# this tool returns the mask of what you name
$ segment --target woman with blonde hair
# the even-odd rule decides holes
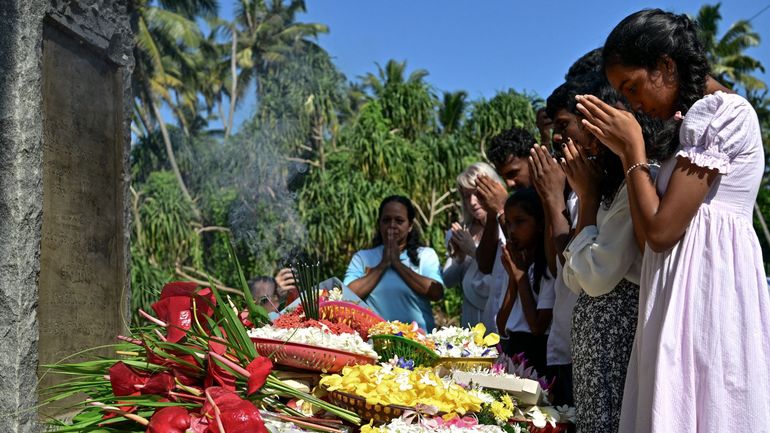
[[[462,200],[462,222],[455,222],[447,233],[446,237],[448,257],[444,269],[444,281],[447,287],[460,285],[463,291],[463,300],[461,320],[461,326],[473,326],[483,321],[488,329],[494,329],[494,321],[484,320],[482,314],[491,290],[505,272],[497,259],[492,274],[485,274],[480,272],[475,258],[476,250],[486,224],[487,212],[481,204],[476,194],[477,189],[476,180],[479,176],[484,175],[504,186],[503,181],[491,165],[482,161],[471,165],[457,177],[457,188]]]

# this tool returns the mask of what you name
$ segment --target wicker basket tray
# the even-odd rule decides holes
[[[436,352],[429,348],[417,342],[403,337],[392,335],[375,335],[371,337],[374,349],[379,355],[380,362],[386,362],[394,357],[414,360],[415,366],[425,366],[429,367],[435,365],[440,359]]]
[[[401,416],[406,411],[414,410],[413,407],[394,405],[368,404],[365,398],[341,391],[332,391],[327,394],[331,403],[337,406],[357,413],[364,421],[373,420],[375,424],[383,424]]]
[[[496,358],[492,357],[467,357],[461,358],[445,357],[441,357],[436,365],[451,370],[471,371],[477,368],[488,368],[492,366]]]
[[[340,350],[298,343],[286,342],[278,340],[251,337],[259,354],[268,357],[274,362],[281,365],[325,373],[336,373],[342,370],[344,366],[363,364],[374,364],[377,360],[368,356]]]
[[[322,319],[326,319],[335,322],[341,322],[357,330],[362,339],[365,341],[369,339],[368,330],[376,324],[384,321],[384,319],[368,309],[359,306],[351,302],[339,301],[325,301],[320,303],[320,315]]]

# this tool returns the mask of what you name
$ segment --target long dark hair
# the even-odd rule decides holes
[[[508,198],[505,204],[506,209],[514,206],[518,207],[531,216],[540,224],[544,224],[545,219],[543,207],[538,194],[534,188],[525,188],[514,191]],[[545,250],[545,241],[543,232],[541,239],[536,243],[535,250],[533,291],[538,295],[540,291],[540,282],[543,277],[550,278],[546,272],[547,264]]]
[[[678,98],[674,109],[684,114],[697,101],[705,95],[706,84],[710,69],[705,50],[698,36],[697,26],[686,14],[678,15],[658,9],[645,9],[630,15],[624,19],[612,30],[605,43],[603,50],[604,67],[619,65],[654,69],[663,55],[668,56],[676,64],[679,84]],[[666,130],[659,132],[666,138],[648,142],[648,156],[654,159],[663,160],[670,158],[679,146],[678,131],[681,122],[665,121],[659,124]]]
[[[380,204],[378,214],[378,226],[373,241],[373,246],[376,247],[383,244],[383,240],[379,225],[384,208],[388,203],[397,202],[401,204],[406,208],[408,221],[412,226],[412,230],[407,234],[406,251],[411,263],[415,266],[419,266],[418,248],[424,246],[419,228],[414,222],[416,215],[416,210],[410,199],[406,197],[398,195],[392,195],[385,198]]]

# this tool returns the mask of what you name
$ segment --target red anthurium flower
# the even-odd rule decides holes
[[[152,307],[160,319],[168,324],[167,333],[167,340],[172,343],[176,343],[186,336],[186,331],[190,329],[192,324],[191,298],[182,296],[174,296],[162,299],[152,304]]]
[[[147,428],[146,433],[186,433],[191,423],[191,415],[185,408],[178,406],[169,406],[160,409],[155,412],[151,418]]]
[[[207,374],[204,380],[204,388],[215,387],[221,387],[230,391],[235,391],[236,378],[228,371],[219,365],[209,356],[207,366]]]
[[[109,376],[114,396],[124,396],[139,395],[141,391],[134,385],[145,385],[148,379],[148,375],[143,373],[137,372],[121,361],[117,361],[109,370]]]
[[[192,327],[193,315],[192,308],[194,299],[199,322],[204,326],[208,323],[203,316],[211,316],[213,312],[213,306],[216,302],[212,292],[208,288],[195,292],[198,285],[194,283],[175,282],[165,285],[161,293],[160,300],[154,303],[152,307],[159,319],[167,323],[167,338],[169,342],[176,343],[186,336],[186,332]]]
[[[208,342],[209,349],[217,354],[224,355],[226,351],[227,347],[224,342],[227,338],[227,333],[222,327],[218,327],[223,337],[221,339],[218,337],[212,335]]]
[[[266,357],[261,356],[254,359],[245,369],[251,373],[251,375],[248,379],[247,388],[247,394],[250,395],[259,390],[264,384],[273,366],[272,362]]]
[[[249,401],[243,399],[233,392],[217,387],[211,387],[206,391],[212,401],[207,401],[204,405],[201,412],[204,416],[210,418],[209,424],[209,428],[212,433],[268,433],[263,421],[256,406]],[[217,410],[219,411],[218,422],[216,414]],[[219,421],[224,429],[224,432],[220,428]]]
[[[166,396],[174,388],[175,384],[174,376],[169,372],[162,372],[153,375],[149,378],[141,390],[141,394],[145,395],[149,394]]]
[[[173,296],[188,296],[195,292],[195,290],[199,287],[199,283],[191,282],[176,281],[165,284],[162,290],[160,295],[160,299]]]

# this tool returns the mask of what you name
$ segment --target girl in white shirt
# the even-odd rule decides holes
[[[562,135],[569,138],[563,146],[565,156],[562,163],[568,182],[578,197],[578,221],[574,236],[563,253],[565,259],[562,277],[567,286],[580,295],[573,310],[572,341],[574,397],[576,405],[576,425],[578,433],[617,433],[627,366],[630,356],[637,321],[641,259],[640,249],[635,237],[621,161],[582,126],[574,98],[574,94],[593,94],[614,105],[618,98],[601,74],[583,76],[567,83],[570,90],[569,106],[564,110],[572,120],[563,128]]]
[[[554,302],[554,280],[548,272],[544,241],[544,214],[538,195],[534,189],[529,188],[515,191],[507,200],[505,206],[505,230],[507,241],[501,252],[501,261],[507,274],[507,289],[503,294],[496,317],[497,328],[506,339],[503,344],[503,349],[506,354],[511,355],[524,352],[526,357],[540,374],[544,374],[546,363],[546,346]]]

